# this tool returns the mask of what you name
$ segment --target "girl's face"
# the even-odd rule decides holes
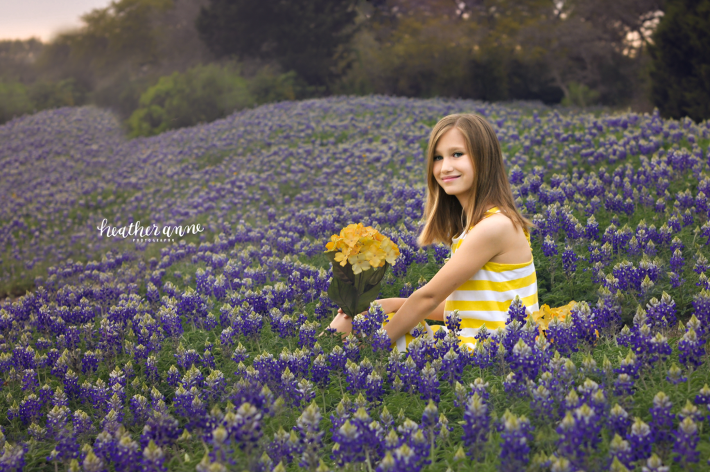
[[[463,135],[458,128],[452,127],[439,138],[434,152],[433,173],[436,180],[447,194],[456,196],[461,204],[465,208],[469,192],[473,184],[474,171],[472,163],[472,158],[467,152]]]

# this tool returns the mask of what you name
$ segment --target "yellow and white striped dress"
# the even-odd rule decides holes
[[[459,335],[459,343],[473,349],[476,341],[475,336],[482,325],[491,331],[504,326],[507,319],[509,306],[517,294],[521,298],[528,314],[539,310],[536,273],[533,258],[529,262],[514,264],[497,263],[489,261],[475,274],[447,297],[444,312],[445,319],[454,310],[458,310],[461,318],[461,331]],[[413,337],[409,333],[394,342],[400,352],[405,351]],[[453,256],[467,234],[466,230],[462,235],[452,240],[451,255]],[[439,329],[447,330],[446,326],[422,324],[430,335]],[[501,211],[496,207],[489,209],[484,218]],[[524,230],[525,235],[530,245],[530,237],[528,231]]]

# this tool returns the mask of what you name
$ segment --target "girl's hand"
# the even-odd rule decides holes
[[[344,312],[341,308],[338,308],[337,316],[341,316],[345,318],[343,319],[350,320],[351,320],[351,317]],[[367,313],[367,310],[361,313],[364,317]]]
[[[329,327],[334,328],[339,332],[343,333],[347,335],[352,331],[352,321],[348,315],[347,315],[339,309],[338,313],[331,323],[330,323]]]

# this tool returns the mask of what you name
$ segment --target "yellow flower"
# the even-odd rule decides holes
[[[534,312],[530,315],[532,320],[544,330],[548,329],[549,324],[553,318],[557,318],[560,321],[564,321],[576,303],[575,301],[570,301],[568,304],[560,307],[551,308],[546,303],[541,306],[539,311]]]
[[[374,228],[369,226],[365,227],[360,223],[348,225],[337,234],[332,235],[326,246],[326,252],[337,251],[334,259],[343,266],[349,261],[356,274],[374,267],[381,267],[386,261],[392,265],[399,254],[398,246],[388,238],[380,233]]]
[[[335,261],[340,263],[341,266],[345,266],[347,262],[348,258],[348,255],[344,252],[338,252],[334,257]]]
[[[357,254],[359,255],[349,257],[348,262],[352,265],[353,273],[358,274],[371,268],[370,264],[368,262],[363,254]]]

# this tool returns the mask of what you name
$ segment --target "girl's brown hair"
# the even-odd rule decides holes
[[[520,213],[516,207],[505,169],[500,144],[492,127],[483,117],[473,114],[452,114],[441,119],[432,129],[428,142],[426,171],[428,191],[424,213],[425,225],[418,239],[418,245],[424,246],[439,242],[450,245],[454,236],[462,233],[464,228],[471,227],[480,221],[489,206],[496,206],[511,219],[514,225],[525,230],[535,225]],[[441,136],[453,127],[458,128],[463,135],[467,153],[471,157],[474,174],[467,204],[467,208],[463,208],[456,196],[447,194],[433,176],[434,156],[437,143]]]

